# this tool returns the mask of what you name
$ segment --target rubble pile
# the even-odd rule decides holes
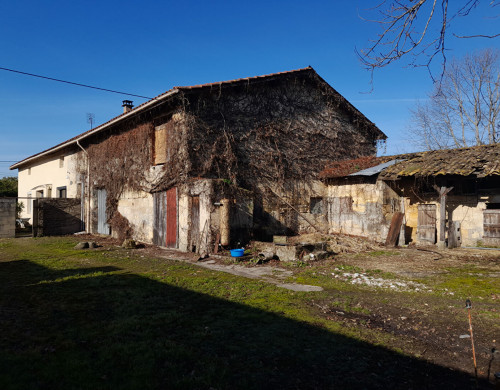
[[[392,280],[390,279],[379,278],[371,276],[364,272],[345,272],[340,268],[335,268],[331,274],[334,278],[349,282],[349,283],[357,285],[364,285],[372,287],[376,287],[390,289],[397,291],[421,291],[432,292],[429,288],[423,284],[411,281]]]
[[[381,250],[383,245],[362,237],[339,234],[327,234],[313,233],[311,234],[305,234],[289,238],[289,243],[311,243],[324,242],[326,245],[326,249],[328,252],[332,252],[336,254],[341,253],[356,253],[370,251]]]

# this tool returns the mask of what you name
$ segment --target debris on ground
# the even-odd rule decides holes
[[[367,238],[343,234],[328,234],[313,233],[309,234],[305,234],[288,238],[288,242],[291,244],[301,243],[302,244],[323,242],[326,246],[326,251],[336,253],[334,254],[343,253],[353,253],[377,250],[384,248],[383,244],[372,241]]]
[[[81,249],[85,249],[89,248],[89,246],[88,242],[79,242],[79,243],[75,245],[74,249],[81,250]]]
[[[87,249],[89,248],[94,249],[98,247],[97,243],[94,241],[89,241],[87,242],[80,242],[76,245],[75,245],[74,249],[82,250],[83,249]]]
[[[431,292],[433,291],[423,284],[411,281],[396,280],[380,278],[372,276],[365,272],[344,272],[342,268],[336,267],[331,274],[334,278],[346,281],[352,284],[363,285],[371,287],[376,287],[396,290],[397,291],[424,291]]]

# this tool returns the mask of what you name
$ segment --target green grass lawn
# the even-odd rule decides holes
[[[0,240],[0,389],[307,389],[474,388],[470,376],[399,352],[390,342],[394,336],[374,330],[348,327],[319,315],[310,301],[329,299],[332,290],[324,292],[294,292],[261,282],[215,272],[184,263],[145,256],[141,251],[128,251],[117,248],[80,251],[72,249],[76,242],[74,238],[42,238],[32,239]]]

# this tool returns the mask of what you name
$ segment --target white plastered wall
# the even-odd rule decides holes
[[[134,239],[147,243],[152,243],[153,237],[153,233],[154,217],[153,212],[154,208],[153,203],[153,197],[150,193],[131,191],[126,191],[121,196],[118,203],[118,212],[128,220],[134,232]]]
[[[37,197],[37,191],[43,191],[43,196],[54,198],[58,197],[58,188],[62,187],[66,187],[66,196],[69,198],[77,198],[81,196],[77,191],[80,176],[76,172],[76,159],[77,153],[66,154],[62,153],[47,157],[41,158],[33,162],[18,169],[18,197],[25,198],[31,195],[32,199]],[[19,201],[24,203],[24,209],[21,215],[22,218],[32,218],[32,207],[28,205],[28,199],[20,199]]]

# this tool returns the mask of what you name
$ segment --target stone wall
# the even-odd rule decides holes
[[[363,124],[340,104],[338,96],[333,96],[328,88],[319,86],[313,75],[292,75],[288,78],[283,77],[269,82],[212,90],[194,91],[185,95],[188,148],[190,152],[191,176],[212,177],[229,179],[236,185],[253,191],[258,184],[290,180],[313,180],[328,162],[375,155],[377,139],[384,135]]]
[[[376,181],[376,178],[359,178],[342,179],[343,181],[332,181],[328,187],[327,211],[330,233],[343,233],[367,237],[383,242],[387,236],[392,216],[395,212],[400,211],[400,199],[394,191],[382,181]]]
[[[8,199],[0,199],[0,238],[10,238],[15,237],[15,229],[16,207],[16,199]]]
[[[39,236],[60,235],[71,234],[83,230],[81,218],[81,199],[60,198],[44,199],[41,198],[34,201],[33,236]]]

